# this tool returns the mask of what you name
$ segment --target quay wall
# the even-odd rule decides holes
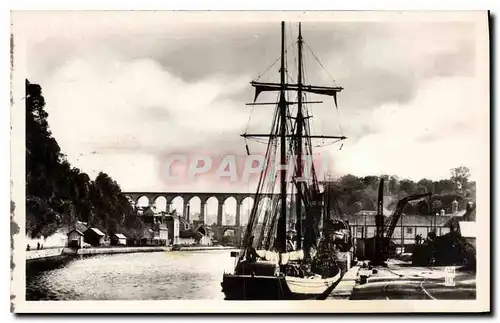
[[[217,250],[232,250],[239,249],[238,247],[220,246],[180,246],[182,247],[178,247],[175,251],[198,251]]]
[[[26,260],[38,259],[42,258],[46,258],[59,256],[63,254],[63,247],[58,247],[60,248],[54,248],[38,250],[34,250],[26,251]]]
[[[110,254],[127,253],[157,252],[164,251],[197,251],[220,250],[230,250],[235,249],[234,247],[214,246],[182,246],[175,248],[168,246],[151,246],[149,247],[111,247],[89,248],[79,249],[75,252],[73,249],[65,248],[65,252],[71,253],[78,255]],[[72,251],[66,251],[67,249]]]
[[[130,253],[152,252],[169,251],[171,250],[171,247],[161,246],[153,246],[149,247],[113,247],[105,248],[107,247],[97,248],[88,248],[78,249],[75,253],[74,249],[70,249],[73,254],[80,255],[88,255],[107,254]],[[65,248],[68,249],[70,248]]]
[[[26,261],[31,262],[31,261],[40,260],[59,257],[63,256],[82,255],[118,254],[123,253],[159,252],[172,251],[172,247],[168,246],[142,246],[140,247],[108,247],[86,248],[82,248],[77,250],[65,247],[36,250],[26,251]],[[175,248],[175,251],[195,251],[218,250],[229,250],[236,249],[235,247],[215,246],[182,246]]]
[[[38,273],[59,268],[65,265],[75,258],[75,256],[70,254],[59,254],[57,255],[44,257],[36,258],[31,257],[30,259],[26,259],[26,276],[29,277],[36,275]]]

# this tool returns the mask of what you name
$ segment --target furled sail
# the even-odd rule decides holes
[[[336,94],[344,89],[339,86],[335,87],[317,86],[310,85],[288,84],[284,84],[284,90],[289,91],[298,91],[300,86],[301,91],[311,93],[330,96],[333,96],[336,103]],[[282,85],[278,83],[274,83],[256,82],[254,80],[251,84],[255,89],[255,93],[254,102],[256,101],[260,93],[264,92],[273,91],[279,91],[282,89]]]

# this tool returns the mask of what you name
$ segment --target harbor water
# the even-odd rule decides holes
[[[173,251],[163,252],[120,254],[94,256],[81,259],[77,258],[68,262],[61,267],[51,270],[38,273],[27,277],[26,300],[140,300],[211,299],[216,300],[224,298],[220,285],[224,271],[231,271],[234,263],[234,258],[230,258],[230,250],[217,250],[215,251]]]

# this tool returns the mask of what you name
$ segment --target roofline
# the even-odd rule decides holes
[[[83,236],[84,234],[79,230],[75,228],[75,229],[72,230],[67,233],[68,234],[74,231],[78,232],[79,234]]]
[[[94,227],[88,227],[86,231],[90,230],[101,236],[104,236],[107,235],[98,229]],[[98,232],[97,232],[94,230],[98,230]],[[99,231],[100,233],[100,234],[98,233]]]

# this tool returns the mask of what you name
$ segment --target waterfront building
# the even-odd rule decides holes
[[[198,245],[209,246],[213,245],[213,231],[208,227],[202,224],[196,226],[195,233],[195,240]]]
[[[462,237],[463,237],[470,243],[476,247],[476,238],[479,233],[476,220],[476,208],[475,204],[470,202],[466,206],[466,210],[457,212],[445,225],[448,226],[454,231],[458,231]]]
[[[426,215],[402,214],[395,229],[391,239],[397,247],[406,249],[410,246],[414,245],[418,236],[425,240],[430,232],[434,231],[439,236],[450,232],[449,220],[454,216],[450,214],[442,215],[438,213],[437,215]],[[345,216],[351,227],[354,240],[367,238],[374,237],[376,232],[375,218],[377,211],[361,211],[353,215]],[[387,226],[389,220],[389,216],[385,216],[384,222]]]
[[[163,242],[165,242],[162,244],[167,245],[168,243],[168,228],[166,224],[167,223],[161,223],[159,226],[159,239]]]
[[[88,243],[93,246],[99,246],[104,244],[105,234],[98,229],[96,228],[88,228],[84,233],[84,242]]]
[[[111,244],[114,245],[121,245],[125,246],[127,242],[127,238],[123,234],[117,233],[116,233],[111,236]]]
[[[73,229],[67,234],[68,238],[68,246],[74,248],[80,248],[83,246],[84,240],[84,235],[81,231],[77,229]]]

